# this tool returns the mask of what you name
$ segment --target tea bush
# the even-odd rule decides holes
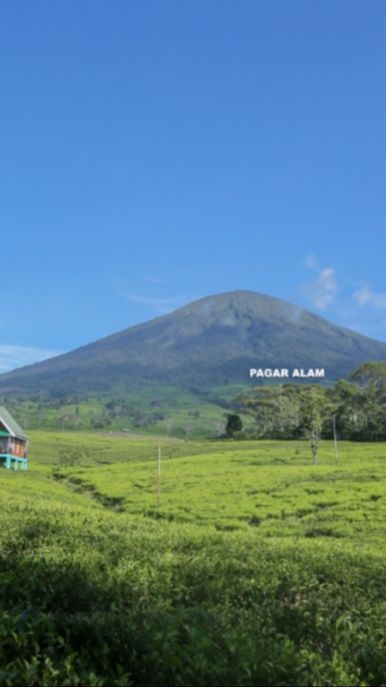
[[[87,465],[48,470],[46,460],[26,473],[0,472],[1,531],[0,536],[0,682],[1,686],[64,686],[117,687],[300,685],[386,685],[386,565],[383,540],[382,458],[367,456],[365,463],[356,455],[344,466],[311,466],[302,462],[302,454],[286,454],[283,445],[246,444],[245,448],[221,453],[219,445],[189,458],[184,446],[182,455],[169,458],[169,492],[157,510],[148,460],[114,463],[109,474],[105,466]],[[124,498],[118,511],[82,483],[96,485],[99,494]],[[263,522],[240,519],[249,508],[258,498]],[[183,522],[183,493],[189,493],[193,506],[189,522]],[[333,537],[320,525],[329,509],[334,513]],[[139,484],[137,496],[122,496],[124,485]],[[221,519],[207,500],[211,488],[217,509],[224,505]],[[173,489],[179,475],[185,490]],[[362,512],[355,517],[355,496]],[[220,530],[219,526],[237,526],[236,530]],[[263,526],[266,520],[274,522],[274,528]],[[280,455],[284,463],[273,462]],[[140,512],[140,493],[144,504]]]

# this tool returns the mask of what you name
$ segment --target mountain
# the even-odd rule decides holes
[[[165,385],[189,389],[210,388],[217,385],[249,383],[248,372],[251,367],[288,368],[325,368],[327,381],[345,376],[362,362],[370,360],[386,360],[386,344],[334,324],[319,316],[279,299],[249,291],[234,291],[200,299],[171,313],[132,327],[57,357],[0,375],[0,393],[38,391],[51,393],[98,392]]]

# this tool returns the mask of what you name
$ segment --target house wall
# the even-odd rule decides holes
[[[22,458],[26,457],[27,447],[26,441],[12,437],[9,438],[0,436],[0,453],[10,453],[14,455]],[[0,419],[0,431],[8,432],[7,428],[3,424]]]
[[[11,443],[11,453],[12,453],[17,456],[21,457],[25,457],[26,453],[26,444],[20,440],[12,438]]]

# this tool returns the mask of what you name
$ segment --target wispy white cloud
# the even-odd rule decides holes
[[[16,345],[0,345],[0,373],[6,372],[14,369],[50,358],[60,354],[62,351]]]
[[[305,258],[305,265],[313,270],[316,274],[315,278],[302,285],[302,289],[311,304],[318,309],[323,311],[333,304],[337,295],[338,287],[335,268],[329,267],[320,268],[316,256],[310,255]]]
[[[357,291],[352,294],[357,304],[362,308],[365,306],[369,306],[378,310],[386,310],[386,293],[379,293],[375,292],[369,287],[367,285],[363,286]]]
[[[161,314],[165,314],[187,303],[192,299],[188,296],[182,296],[170,298],[164,298],[144,296],[125,291],[122,294],[125,299],[131,302],[138,303],[147,306],[157,313]]]

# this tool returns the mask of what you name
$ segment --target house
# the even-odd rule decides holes
[[[8,469],[12,468],[16,470],[19,468],[26,470],[28,469],[28,459],[27,455],[28,443],[28,438],[21,428],[4,406],[0,406],[0,465]]]

